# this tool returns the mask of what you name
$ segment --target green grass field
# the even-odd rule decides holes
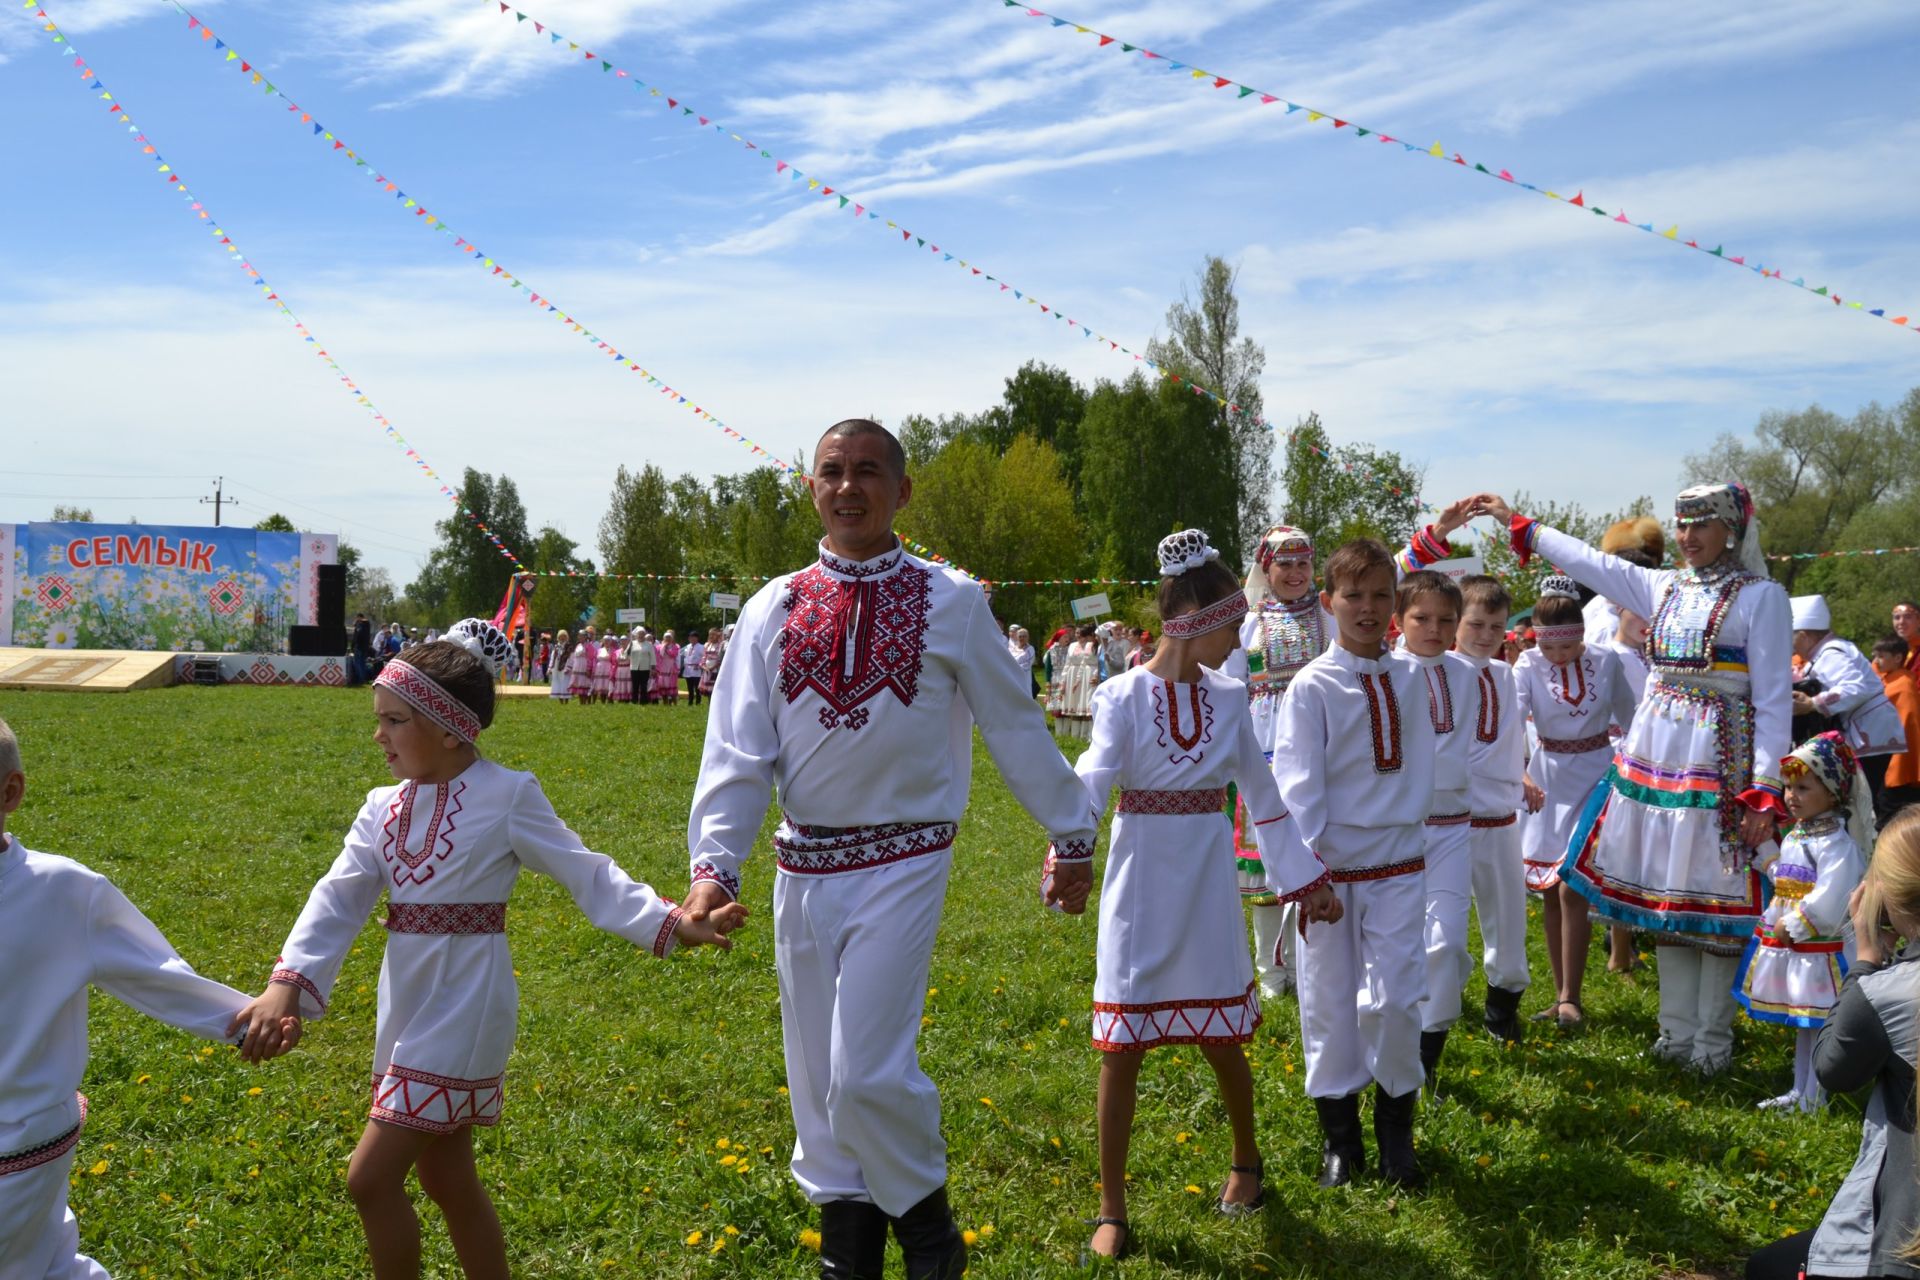
[[[1141,1252],[1109,1272],[1129,1277],[1649,1277],[1727,1270],[1759,1241],[1814,1224],[1853,1159],[1859,1100],[1841,1099],[1819,1119],[1761,1115],[1752,1103],[1786,1087],[1791,1033],[1742,1022],[1735,1071],[1703,1084],[1642,1056],[1654,1033],[1653,976],[1608,977],[1596,955],[1587,995],[1592,1030],[1506,1049],[1462,1025],[1449,1051],[1438,1101],[1421,1107],[1418,1138],[1434,1184],[1426,1195],[1393,1197],[1376,1183],[1328,1194],[1310,1184],[1319,1149],[1291,1001],[1273,1010],[1251,1049],[1272,1194],[1263,1218],[1227,1223],[1210,1210],[1229,1155],[1225,1122],[1198,1054],[1161,1049],[1143,1073],[1130,1206]],[[749,866],[745,901],[758,913],[730,955],[704,950],[661,963],[590,927],[550,881],[524,876],[511,919],[523,1010],[502,1124],[478,1140],[519,1276],[810,1276],[817,1262],[800,1237],[815,1221],[784,1169],[790,1141],[768,911],[773,870],[763,855]],[[181,688],[123,695],[0,693],[0,711],[23,740],[30,794],[10,826],[29,846],[78,858],[112,877],[202,972],[254,991],[368,788],[386,783],[364,691]],[[90,1121],[73,1168],[83,1244],[118,1276],[358,1277],[367,1271],[343,1170],[364,1121],[382,933],[371,923],[346,964],[331,1010],[295,1055],[257,1069],[102,998],[93,1005]],[[1042,838],[980,752],[934,968],[921,1055],[944,1095],[955,1207],[980,1238],[971,1275],[984,1279],[1072,1275],[1095,1207],[1094,1052],[1087,1042],[1095,921],[1044,912],[1035,893]],[[536,770],[562,818],[633,873],[676,897],[686,887],[685,827],[705,710],[574,706],[507,700],[483,747],[504,765]],[[423,1202],[430,1276],[459,1274],[431,1208]]]

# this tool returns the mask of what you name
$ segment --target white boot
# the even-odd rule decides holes
[[[1693,948],[1675,945],[1659,945],[1657,949],[1659,1004],[1659,1036],[1650,1051],[1655,1057],[1667,1062],[1684,1063],[1692,1059],[1698,1026],[1697,1019],[1700,953]]]
[[[1738,1012],[1733,986],[1738,967],[1738,957],[1700,952],[1697,1027],[1690,1067],[1705,1078],[1718,1075],[1730,1066],[1733,1050],[1733,1021]]]
[[[1263,1000],[1277,1001],[1293,992],[1295,984],[1292,962],[1292,920],[1297,908],[1294,904],[1255,905],[1251,910],[1253,928],[1255,965]],[[1276,943],[1281,945],[1280,963],[1275,963]]]
[[[1792,1101],[1804,1113],[1810,1114],[1823,1108],[1827,1100],[1827,1095],[1815,1076],[1813,1068],[1813,1052],[1817,1031],[1811,1028],[1799,1028],[1796,1039],[1794,1090]]]

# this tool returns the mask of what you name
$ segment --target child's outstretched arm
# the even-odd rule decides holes
[[[535,778],[527,774],[515,795],[509,819],[509,834],[514,852],[527,866],[560,882],[592,924],[665,958],[677,944],[731,946],[725,935],[744,922],[750,913],[736,901],[715,908],[696,922],[677,904],[660,896],[649,885],[631,878],[609,856],[588,850],[579,837],[558,817]]]

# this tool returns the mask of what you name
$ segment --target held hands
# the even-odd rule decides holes
[[[1469,522],[1479,513],[1477,506],[1480,499],[1477,495],[1458,500],[1440,511],[1432,526],[1435,534],[1445,540],[1451,533]]]
[[[1777,833],[1774,818],[1768,813],[1753,809],[1747,809],[1743,814],[1741,820],[1742,841],[1750,848],[1757,848],[1775,839]]]
[[[1491,493],[1484,493],[1465,500],[1472,507],[1471,516],[1488,516],[1497,521],[1503,528],[1509,525],[1514,514],[1509,504],[1499,495]]]
[[[1811,696],[1801,691],[1796,690],[1791,694],[1793,712],[1797,715],[1804,715],[1811,714],[1817,710],[1816,706]]]
[[[1309,922],[1335,924],[1344,916],[1344,908],[1331,884],[1322,884],[1298,903],[1297,925],[1299,936],[1305,940]]]
[[[737,902],[730,902],[712,909],[701,909],[697,914],[691,909],[683,909],[683,913],[676,922],[674,932],[679,946],[683,948],[711,945],[729,951],[733,945],[728,935],[743,924],[749,914],[746,908]]]
[[[1543,809],[1545,801],[1544,791],[1528,777],[1523,777],[1523,798],[1526,809],[1529,814],[1537,814]]]
[[[1051,867],[1045,892],[1045,904],[1049,907],[1056,907],[1068,914],[1082,914],[1086,909],[1093,881],[1092,863],[1084,861],[1074,862],[1055,862]]]
[[[264,992],[242,1008],[229,1025],[227,1033],[230,1037],[245,1032],[239,1047],[241,1057],[247,1062],[258,1063],[291,1051],[301,1039],[304,1027],[298,1015],[299,989],[282,983],[270,983]]]

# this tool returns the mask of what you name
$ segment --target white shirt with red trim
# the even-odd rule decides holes
[[[959,821],[967,808],[975,725],[1014,795],[1054,840],[1060,861],[1091,859],[1097,822],[1085,792],[1056,745],[1024,674],[1006,658],[1006,644],[977,583],[898,548],[867,562],[848,562],[823,548],[815,565],[771,581],[745,603],[714,691],[703,758],[689,821],[688,840],[694,879],[715,881],[734,894],[775,789],[787,819],[804,827],[843,828]]]
[[[1473,818],[1500,819],[1516,814],[1522,804],[1527,745],[1525,720],[1521,711],[1512,667],[1502,660],[1479,658],[1462,652],[1459,656],[1473,669],[1476,689],[1475,710],[1469,754],[1469,808]]]
[[[1470,812],[1469,771],[1474,723],[1479,711],[1478,673],[1464,657],[1450,651],[1428,658],[1408,651],[1407,655],[1420,669],[1428,697],[1428,712],[1435,735],[1434,794],[1430,817],[1456,817]]]

